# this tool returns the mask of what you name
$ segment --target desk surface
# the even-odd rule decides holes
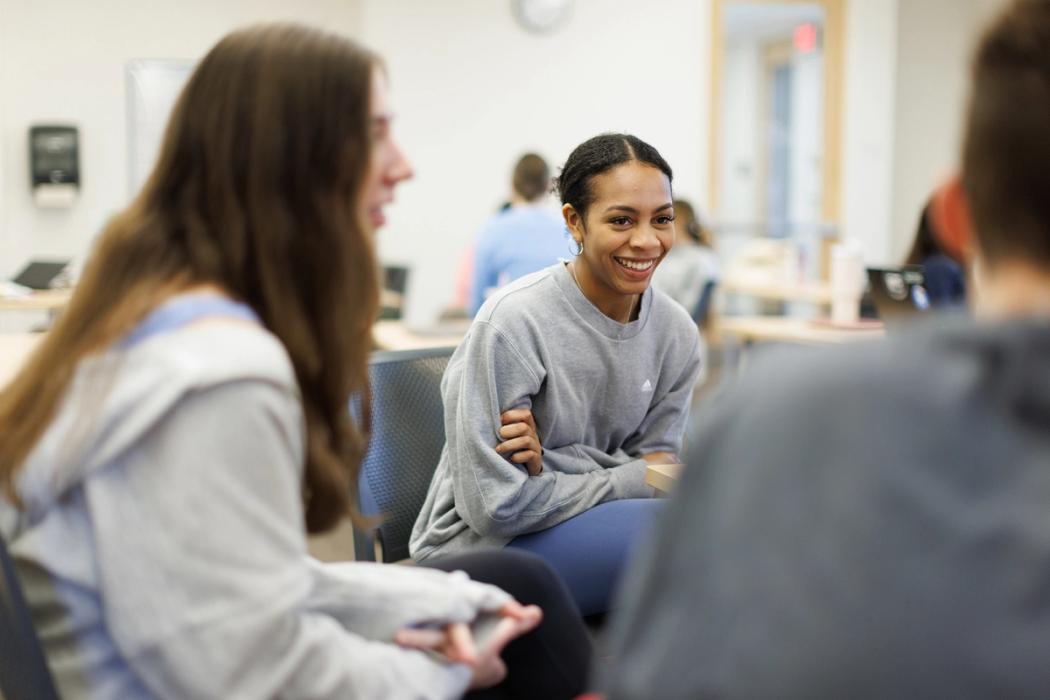
[[[825,282],[811,282],[789,283],[771,279],[767,276],[730,275],[720,282],[721,287],[726,291],[749,295],[765,299],[785,301],[798,301],[824,305],[830,305],[832,298],[830,285]]]
[[[19,298],[8,298],[0,297],[0,311],[23,311],[56,310],[65,307],[72,296],[72,290],[50,290],[35,292],[28,296]]]
[[[736,336],[745,342],[786,342],[808,344],[838,344],[851,342],[877,340],[884,337],[885,331],[881,326],[865,328],[839,328],[824,324],[813,319],[773,316],[727,316],[719,319],[718,325],[719,332]]]
[[[0,334],[0,387],[4,386],[15,375],[29,355],[43,337],[43,334],[23,333],[10,333],[8,334]]]
[[[470,324],[463,324],[462,330],[456,330],[456,326],[447,326],[432,332],[419,332],[408,329],[399,321],[379,321],[373,328],[375,342],[380,349],[394,350],[457,346]],[[30,353],[36,346],[44,334],[32,333],[0,333],[0,386],[6,384],[16,373]]]
[[[648,465],[646,470],[645,481],[648,485],[660,492],[666,494],[670,493],[680,476],[683,466],[680,464],[658,464],[656,465]]]
[[[466,334],[470,324],[469,320],[445,323],[432,329],[415,330],[408,327],[401,320],[384,320],[376,323],[373,327],[373,338],[378,350],[399,350],[420,349],[436,347],[456,347]]]

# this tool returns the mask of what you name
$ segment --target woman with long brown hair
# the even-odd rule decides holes
[[[235,32],[218,43],[199,64],[175,107],[155,170],[140,195],[105,231],[72,302],[20,375],[0,395],[0,529],[14,556],[58,687],[65,697],[453,697],[501,682],[508,673],[500,656],[509,641],[510,678],[499,687],[522,694],[546,679],[544,691],[566,696],[579,692],[587,660],[582,629],[549,629],[537,606],[521,604],[499,588],[430,569],[359,564],[322,565],[306,557],[305,535],[331,529],[350,509],[366,437],[347,412],[350,395],[367,391],[367,352],[379,297],[371,231],[383,224],[383,207],[411,170],[391,134],[384,72],[377,57],[346,39],[295,25],[265,25]],[[542,598],[547,615],[573,622],[575,613],[558,580],[533,560],[484,557],[440,564],[482,574],[494,568],[538,583],[518,599]],[[549,652],[570,655],[547,664]],[[573,644],[557,648],[566,633]]]

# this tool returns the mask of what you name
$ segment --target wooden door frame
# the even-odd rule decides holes
[[[844,83],[845,32],[844,17],[847,0],[761,0],[770,4],[818,4],[824,8],[823,46],[824,60],[824,136],[822,163],[822,201],[821,214],[824,222],[839,222],[841,212],[842,150]],[[712,0],[711,85],[709,148],[709,208],[721,216],[718,209],[720,157],[719,135],[721,124],[722,90],[722,71],[724,42],[721,29],[725,5],[744,1],[740,0]]]

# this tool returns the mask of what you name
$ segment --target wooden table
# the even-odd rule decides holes
[[[378,349],[385,350],[397,350],[420,349],[436,347],[456,347],[466,334],[470,324],[469,320],[445,323],[429,329],[412,329],[399,320],[382,320],[373,325],[373,339]]]
[[[771,279],[767,276],[733,275],[721,280],[720,285],[724,291],[748,295],[764,299],[778,301],[793,301],[806,302],[822,305],[830,305],[832,300],[831,286],[825,282],[809,282],[789,283]]]
[[[381,321],[376,323],[373,329],[375,342],[380,349],[394,350],[415,349],[434,347],[454,347],[460,343],[470,323],[463,323],[460,330],[456,325],[441,326],[432,331],[414,331],[408,328],[400,321]],[[32,350],[45,334],[39,333],[0,333],[0,387],[14,376]]]
[[[41,340],[44,334],[34,333],[10,333],[8,334],[0,334],[0,387],[4,386],[16,374],[32,351]]]
[[[884,337],[885,332],[881,324],[865,324],[856,328],[839,328],[816,319],[776,316],[723,316],[718,321],[718,331],[723,334],[732,334],[745,343],[766,342],[785,342],[815,345],[877,340]]]
[[[72,296],[72,290],[49,290],[35,292],[27,296],[12,298],[0,297],[0,311],[56,311],[66,306]]]
[[[647,466],[645,478],[645,483],[663,494],[668,494],[672,491],[675,484],[679,478],[683,467],[681,464],[658,464]]]

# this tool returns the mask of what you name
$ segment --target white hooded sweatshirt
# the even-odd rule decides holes
[[[449,698],[464,693],[470,670],[391,643],[395,631],[404,625],[474,620],[480,612],[497,610],[509,597],[499,589],[435,570],[359,563],[323,565],[307,557],[301,488],[304,459],[304,419],[292,367],[281,343],[256,323],[219,318],[182,326],[82,362],[54,420],[17,476],[17,488],[25,507],[19,511],[0,497],[0,530],[14,556],[58,689],[64,698]]]

